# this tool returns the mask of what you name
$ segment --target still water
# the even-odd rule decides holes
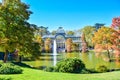
[[[86,67],[90,69],[91,68],[95,68],[97,66],[101,65],[105,65],[109,68],[111,69],[114,68],[120,68],[120,62],[114,62],[116,61],[110,62],[108,62],[104,60],[105,58],[104,56],[104,58],[100,56],[98,57],[95,56],[95,53],[91,52],[93,53],[88,52],[90,53],[60,53],[57,55],[53,55],[49,53],[49,54],[44,53],[41,55],[39,60],[33,61],[27,61],[29,62],[25,61],[24,62],[34,67],[38,67],[53,66],[54,65],[54,61],[52,60],[54,60],[54,56],[56,56],[57,60],[56,58],[57,62],[63,59],[68,58],[75,58],[73,57],[79,58],[85,63]]]

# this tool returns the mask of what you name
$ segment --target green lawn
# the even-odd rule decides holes
[[[23,70],[23,74],[19,74],[9,75],[0,75],[0,78],[11,78],[11,80],[120,80],[120,76],[118,75],[120,75],[120,71],[109,72],[105,73],[90,74],[77,74],[63,73],[51,72],[47,72],[39,70],[32,69],[28,68],[23,68],[24,72]]]

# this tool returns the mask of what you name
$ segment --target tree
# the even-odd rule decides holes
[[[94,33],[96,30],[93,26],[86,26],[78,31],[80,31],[80,32],[84,34],[86,42],[87,42],[88,47],[93,47],[93,44],[90,42],[92,42],[92,38]]]
[[[71,31],[67,31],[67,35],[71,36],[75,34],[75,32]]]
[[[54,30],[50,33],[53,35],[57,34],[56,33],[56,31]]]
[[[95,48],[94,48],[97,53],[100,53],[104,50],[106,50],[108,54],[108,58],[110,59],[110,50],[112,49],[112,45],[113,45],[112,41],[114,38],[111,34],[116,31],[114,31],[114,30],[108,27],[103,27],[99,29],[98,30],[98,31],[94,33],[94,38],[93,36],[92,41],[95,46]]]
[[[51,51],[51,39],[49,38],[48,37],[45,41],[45,50],[47,53]]]
[[[23,54],[25,55],[30,54],[34,56],[36,56],[38,54],[39,50],[36,50],[32,48],[39,47],[39,45],[33,41],[34,35],[34,31],[36,30],[35,26],[34,26],[27,22],[27,21],[29,18],[30,14],[31,14],[33,13],[29,10],[29,6],[24,3],[23,3],[19,0],[5,0],[4,4],[2,5],[0,5],[0,36],[1,34],[0,38],[3,42],[0,45],[0,47],[4,48],[4,50],[6,53],[7,55],[7,53],[15,50],[16,49],[20,50],[19,51],[19,54],[23,55]],[[6,62],[7,59],[3,59],[6,60],[3,62]],[[4,40],[6,41],[3,41]]]
[[[66,41],[66,46],[67,52],[71,52],[72,50],[72,46],[73,42],[71,38],[68,38]]]
[[[41,26],[37,28],[39,29],[35,32],[41,36],[48,34],[49,31],[48,30],[47,31],[48,27]]]
[[[120,17],[117,17],[112,19],[112,24],[111,28],[115,30],[115,31],[117,31],[112,34],[114,37],[113,41],[112,39],[113,47],[112,47],[114,50],[114,52],[116,56],[117,60],[119,60],[120,56]]]
[[[86,43],[84,32],[82,35],[82,53],[88,52],[87,51],[87,41]]]
[[[75,43],[73,43],[72,46],[72,51],[78,51],[79,49],[79,44]]]
[[[33,26],[36,26],[37,27],[35,32],[34,33],[34,38],[35,36],[34,41],[39,44],[40,48],[41,49],[39,49],[41,53],[44,48],[44,40],[43,40],[41,35],[40,34],[39,30],[40,28],[33,24]]]
[[[35,42],[39,44],[40,48],[39,50],[42,52],[44,46],[44,42],[41,36],[37,35],[35,37]]]

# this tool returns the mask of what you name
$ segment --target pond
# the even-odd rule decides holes
[[[58,53],[57,58],[57,62],[63,59],[68,58],[75,58],[73,57],[79,58],[84,62],[87,68],[92,69],[90,68],[95,68],[97,66],[101,65],[105,65],[110,69],[116,68],[120,68],[120,62],[114,62],[116,61],[110,62],[108,62],[103,59],[107,59],[107,57],[105,58],[104,56],[104,58],[100,56],[98,57],[96,57],[94,52],[90,52],[88,53]],[[51,54],[53,53],[42,53],[42,55],[41,55],[39,60],[33,61],[24,61],[24,63],[31,65],[33,67],[40,67],[53,66],[54,62],[53,59],[54,61],[54,55]]]

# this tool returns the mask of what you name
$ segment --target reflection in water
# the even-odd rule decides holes
[[[90,53],[89,52],[89,56],[88,56],[90,61],[92,61],[92,56],[94,56]]]
[[[86,64],[88,63],[89,59],[88,58],[88,54],[84,53],[81,53],[80,59]]]
[[[116,61],[116,68],[120,68],[120,61]]]
[[[33,64],[36,64],[32,66],[49,66],[56,65],[52,63],[55,63],[61,60],[67,58],[75,58],[73,57],[79,58],[84,62],[87,68],[94,68],[98,65],[106,65],[109,69],[116,68],[120,68],[120,62],[113,62],[115,61],[111,62],[108,62],[103,60],[103,57],[97,57],[96,58],[95,53],[58,53],[58,55],[56,56],[52,55],[52,53],[50,54],[49,52],[49,56],[47,53],[47,55],[45,54],[40,57],[40,60],[38,60]],[[55,58],[56,60],[55,59],[56,62],[54,62],[54,60]]]
[[[40,65],[38,60],[36,60],[35,63],[35,67],[39,66]]]
[[[57,55],[54,55],[53,58],[53,66],[55,66],[57,62]]]
[[[74,57],[78,58],[79,57],[79,53],[68,53],[64,54],[65,57],[63,58],[74,58]]]
[[[54,40],[53,49],[53,66],[55,66],[57,62],[57,47],[56,40]]]
[[[108,61],[106,61],[108,58],[107,56],[101,55],[102,56],[96,57],[95,53],[66,53],[65,57],[66,56],[66,58],[77,57],[77,58],[80,58],[84,62],[87,68],[95,68],[96,66],[98,66],[98,65],[104,65],[107,66],[109,69],[112,69],[112,68],[120,68],[120,62],[119,63],[117,62],[117,64],[115,65],[115,62],[108,62]],[[106,60],[105,59],[106,59]],[[119,65],[118,64],[119,64]]]
[[[44,56],[46,57],[44,65],[47,66],[49,63],[49,55]]]

